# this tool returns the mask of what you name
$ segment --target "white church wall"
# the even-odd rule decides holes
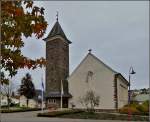
[[[122,79],[118,78],[117,80],[117,84],[118,98],[118,108],[120,108],[127,104],[128,102],[128,87],[124,82],[123,84]]]
[[[73,97],[70,99],[69,100],[69,107],[71,108],[72,103],[74,104],[76,108],[85,108],[80,104],[79,99],[79,97],[81,97],[85,95],[87,91],[92,90],[98,95],[100,96],[100,103],[99,107],[96,108],[99,109],[114,109],[114,89],[113,85],[114,76],[114,72],[107,68],[107,67],[92,56],[89,54],[88,56],[73,73],[69,78],[68,80],[69,82],[69,91]],[[93,73],[92,77],[89,77],[87,82],[87,77],[88,71],[94,72]]]

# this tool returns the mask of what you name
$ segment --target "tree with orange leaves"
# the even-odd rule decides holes
[[[0,63],[1,70],[1,83],[5,83],[9,81],[8,80],[5,76],[5,72],[8,72],[8,74],[11,78],[17,74],[18,69],[23,68],[35,69],[35,68],[44,66],[46,61],[42,56],[40,59],[34,59],[34,60],[24,56],[22,53],[21,48],[24,47],[24,43],[22,38],[23,36],[27,38],[32,36],[33,34],[38,39],[42,37],[43,37],[47,27],[47,22],[45,21],[44,14],[44,8],[42,7],[40,8],[34,5],[33,1],[24,1],[19,0],[15,1],[1,1],[1,65]]]

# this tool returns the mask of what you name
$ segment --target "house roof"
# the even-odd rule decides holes
[[[15,95],[17,96],[12,96],[12,98],[19,99],[20,99],[20,96],[18,95],[19,96]]]
[[[124,76],[120,73],[116,71],[102,61],[94,55],[92,53],[88,53],[85,57],[81,62],[75,69],[71,74],[69,77],[73,75],[76,71],[88,57],[89,56],[93,57],[93,58],[102,64],[107,68],[113,72],[115,74],[113,75],[118,75],[119,76],[124,80],[126,84],[128,84],[128,80],[127,82],[126,78],[124,78]]]
[[[149,94],[139,94],[132,98],[133,101],[143,102],[147,100],[149,100]]]
[[[67,41],[67,43],[71,44],[70,43],[72,42],[68,40],[62,28],[61,27],[61,26],[57,20],[56,22],[48,35],[45,39],[42,40],[47,41],[47,39],[58,36],[60,36]]]

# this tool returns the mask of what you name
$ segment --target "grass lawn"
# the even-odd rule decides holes
[[[51,112],[43,113],[39,113],[38,116],[43,117],[54,117],[67,118],[82,119],[92,119],[107,120],[128,120],[128,115],[119,114],[103,113],[97,113],[89,112],[81,111],[67,110],[69,111],[65,110],[67,111],[59,111]],[[146,116],[132,115],[131,118],[132,121],[147,121],[150,119],[148,118],[150,117]]]

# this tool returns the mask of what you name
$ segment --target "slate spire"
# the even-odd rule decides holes
[[[58,12],[57,14],[56,17],[57,15],[56,21],[52,29],[46,38],[42,40],[46,41],[51,38],[53,37],[60,36],[64,39],[70,44],[72,42],[68,40],[64,32],[63,33],[63,28],[62,30],[61,26],[58,21]]]

